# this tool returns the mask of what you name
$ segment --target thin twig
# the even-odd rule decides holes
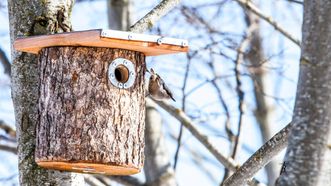
[[[107,185],[103,183],[96,177],[88,174],[84,174],[84,180],[88,185],[93,186],[107,186]]]
[[[6,135],[4,135],[0,134],[0,140],[3,140],[9,142],[16,143],[17,142],[16,138],[11,138]]]
[[[233,186],[244,185],[261,169],[268,163],[269,163],[274,156],[275,156],[287,146],[288,142],[288,138],[289,132],[292,126],[291,122],[288,125],[276,134],[268,141],[253,154],[235,173],[227,179],[225,181],[223,185],[224,186]]]
[[[10,146],[6,145],[0,144],[0,152],[1,150],[10,152],[14,154],[17,154],[17,147]]]
[[[289,2],[298,4],[303,5],[303,2],[298,0],[285,0]]]
[[[240,66],[243,62],[244,54],[243,52],[249,43],[251,34],[253,29],[254,28],[250,27],[247,30],[247,36],[243,39],[238,48],[237,52],[237,56],[235,62],[235,70],[234,68],[235,74],[236,83],[237,85],[236,90],[238,97],[238,104],[239,116],[238,120],[237,133],[234,137],[233,142],[233,144],[230,155],[234,160],[240,147],[240,139],[242,128],[242,124],[244,111],[243,106],[244,108],[244,92],[242,89],[242,85],[240,73]],[[226,168],[221,184],[224,183],[225,179],[229,177],[230,171]]]
[[[182,108],[183,112],[185,112],[185,108],[186,96],[185,92],[188,78],[189,72],[191,61],[192,55],[191,57],[188,53],[187,55],[187,60],[188,58],[187,64],[185,69],[184,80],[183,86],[182,89],[183,96],[182,97]],[[176,170],[177,162],[181,145],[182,136],[183,132],[183,124],[181,124],[180,127],[180,129],[177,141],[177,146],[174,158],[174,167],[173,165],[174,170]]]
[[[13,174],[7,177],[2,177],[0,178],[0,182],[4,182],[9,181],[17,177],[19,175],[16,173]]]
[[[155,7],[147,14],[133,25],[130,29],[131,32],[135,32],[140,33],[145,31],[153,27],[153,26],[159,19],[165,15],[170,11],[178,4],[179,4],[180,0],[164,0],[161,2]]]
[[[176,108],[168,103],[167,103],[163,101],[158,101],[154,100],[159,106],[165,110],[174,117],[181,122],[186,129],[191,132],[192,135],[205,146],[214,157],[222,164],[227,168],[232,171],[236,171],[238,166],[240,166],[230,157],[225,157],[210,141],[207,136],[201,133],[194,125],[190,118],[181,110]],[[251,185],[258,185],[256,184],[264,185],[255,179],[248,184]]]
[[[292,41],[297,45],[300,47],[300,40],[294,37],[269,16],[266,15],[257,7],[249,0],[234,0],[236,1],[242,6],[245,8],[246,8],[251,11],[258,16],[267,22],[271,25],[277,30],[281,33],[287,38]]]
[[[156,101],[158,105],[162,107],[164,109],[170,114],[177,119],[182,123],[184,127],[188,129],[194,137],[195,137],[213,154],[217,160],[223,164],[226,167],[234,171],[238,165],[235,162],[232,158],[228,158],[223,155],[210,141],[207,136],[201,133],[194,125],[190,118],[180,109],[178,109],[168,103],[167,103],[163,101]]]
[[[240,65],[242,64],[243,60],[243,52],[245,48],[246,48],[249,41],[250,35],[249,35],[242,41],[238,49],[236,62],[235,69],[235,74],[237,86],[236,90],[238,95],[238,102],[239,117],[238,121],[237,134],[234,141],[234,145],[231,157],[235,159],[236,154],[238,150],[239,144],[239,140],[242,129],[242,122],[244,110],[243,111],[244,99],[244,93],[242,89],[242,85],[240,73]]]
[[[211,83],[216,90],[218,97],[219,100],[225,112],[226,116],[225,126],[225,130],[230,141],[232,141],[234,136],[234,135],[231,129],[230,114],[228,107],[222,95],[222,93],[220,87],[218,86],[216,80],[218,79],[215,77],[218,77],[216,71],[214,64],[214,59],[212,54],[212,56],[213,60],[209,63],[208,64],[212,71],[215,78],[211,81]],[[213,38],[209,38],[212,40],[213,40]]]
[[[13,138],[16,138],[16,132],[11,126],[7,124],[2,120],[0,120],[0,129],[3,129],[5,132],[7,134]]]
[[[144,184],[138,179],[134,177],[130,176],[113,176],[109,177],[110,179],[115,181],[126,186],[143,186]]]
[[[4,73],[10,77],[11,77],[11,65],[7,56],[2,48],[0,46],[0,60],[4,68]]]

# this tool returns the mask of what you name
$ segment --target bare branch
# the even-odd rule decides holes
[[[126,186],[142,186],[144,185],[141,181],[134,177],[130,176],[111,176],[110,179],[115,181]]]
[[[216,158],[219,161],[226,167],[230,169],[231,170],[235,171],[237,166],[238,166],[232,158],[228,158],[223,155],[219,151],[210,141],[207,136],[203,134],[196,128],[191,120],[182,110],[178,109],[167,103],[162,101],[156,101],[160,107],[161,106],[164,109],[170,114],[181,122],[191,133],[191,134],[199,140]]]
[[[182,89],[182,95],[183,93],[182,100],[182,109],[184,113],[186,108],[185,109],[186,96],[185,92],[188,79],[189,72],[190,68],[191,61],[192,55],[191,57],[188,53],[187,55],[187,59],[188,59],[185,70],[184,78],[184,82],[181,91]],[[174,164],[173,168],[176,169],[177,163],[178,158],[181,145],[181,141],[183,132],[183,124],[181,124],[180,127],[180,129],[177,141],[177,146],[174,159]]]
[[[13,179],[19,175],[16,173],[13,174],[7,177],[4,177],[0,178],[0,182],[8,181]]]
[[[269,16],[266,15],[257,7],[249,0],[234,0],[236,1],[242,6],[245,8],[246,8],[251,11],[258,16],[267,22],[271,25],[277,30],[290,40],[294,42],[294,43],[300,47],[300,40],[296,38],[289,33],[275,21]]]
[[[0,144],[0,150],[7,151],[13,153],[13,154],[17,154],[17,147],[10,146],[8,145],[4,145]]]
[[[16,132],[11,126],[7,124],[2,120],[0,120],[0,129],[3,129],[5,132],[7,134],[13,138],[15,139],[16,137]]]
[[[248,45],[250,41],[252,32],[252,31],[256,28],[252,25],[248,27],[247,32],[247,37],[243,38],[237,50],[237,54],[235,62],[235,70],[234,68],[235,74],[236,83],[237,85],[236,90],[238,97],[238,106],[239,114],[237,130],[237,135],[234,136],[233,145],[231,151],[231,156],[234,160],[240,147],[240,139],[242,128],[242,123],[244,111],[243,107],[244,105],[244,93],[242,89],[242,85],[240,73],[240,66],[243,62],[244,58],[244,51],[245,49]],[[226,168],[222,182],[223,183],[228,176],[232,172],[227,169]]]
[[[225,180],[224,185],[225,186],[231,186],[244,185],[262,168],[276,155],[287,146],[288,142],[288,138],[289,132],[292,126],[291,122],[284,128],[276,134],[267,142],[260,148],[231,176],[227,179]]]
[[[15,143],[17,142],[16,138],[11,138],[6,135],[1,135],[0,133],[0,140],[4,140],[5,141]]]
[[[84,174],[84,178],[85,182],[91,186],[106,186],[105,184],[101,182],[98,178],[88,174]]]
[[[11,77],[11,65],[7,56],[2,48],[0,46],[0,60],[4,68],[4,73],[10,77]]]
[[[252,31],[254,30],[254,26],[250,26],[248,29],[246,38],[243,39],[238,49],[237,55],[235,63],[235,74],[237,86],[236,91],[238,96],[238,100],[239,104],[238,105],[239,114],[238,125],[238,131],[234,141],[234,145],[231,157],[235,159],[235,157],[239,147],[239,140],[241,132],[242,126],[242,121],[244,110],[243,112],[244,97],[244,93],[242,89],[242,85],[240,73],[240,69],[239,71],[240,66],[243,62],[244,55],[244,51],[247,46],[249,43],[251,36]]]
[[[219,151],[210,141],[207,136],[203,134],[196,128],[191,120],[182,110],[178,109],[167,103],[163,101],[158,101],[154,100],[157,104],[178,120],[182,123],[185,128],[189,130],[194,137],[199,141],[208,149],[210,153],[212,153],[215,158],[227,168],[232,171],[236,171],[239,165],[231,158],[230,157],[228,158],[223,155]],[[255,179],[254,179],[247,184],[252,185],[264,185]]]
[[[303,5],[303,2],[298,0],[285,0],[289,2],[298,4]]]
[[[161,2],[155,7],[147,14],[132,26],[131,25],[130,31],[140,33],[145,31],[153,27],[153,26],[159,19],[165,15],[170,11],[178,4],[179,4],[180,0],[164,0]]]

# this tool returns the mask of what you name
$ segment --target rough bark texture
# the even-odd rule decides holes
[[[146,159],[144,167],[144,170],[146,178],[146,184],[150,186],[175,186],[177,185],[173,168],[170,163],[169,156],[166,145],[162,130],[162,120],[161,116],[159,112],[156,108],[156,104],[150,100],[146,100],[146,131],[145,140],[146,144],[145,153]]]
[[[295,106],[293,120],[293,127],[290,132],[289,143],[284,162],[285,166],[284,170],[279,179],[278,185],[303,185],[308,186],[325,185],[329,185],[331,181],[330,170],[325,170],[325,166],[330,166],[329,151],[327,142],[330,134],[331,102],[331,55],[330,51],[331,45],[331,1],[327,0],[314,0],[312,1],[304,1],[304,15],[302,33],[302,52],[300,64],[300,72]]]
[[[237,171],[227,179],[225,181],[223,185],[224,186],[239,186],[244,185],[249,182],[252,177],[262,168],[276,155],[287,146],[287,138],[292,125],[288,123],[288,125],[275,135],[254,153],[243,165],[239,167]]]
[[[179,4],[180,0],[163,0],[147,14],[133,25],[132,27],[131,25],[130,31],[133,32],[141,33],[153,27],[153,26],[159,19],[165,15],[170,11],[178,4]]]
[[[16,52],[12,46],[12,76],[11,80],[12,84],[12,95],[14,106],[18,145],[19,173],[19,179],[20,185],[31,185],[35,186],[54,185],[84,185],[83,176],[69,173],[64,173],[56,171],[43,169],[37,166],[34,159],[35,143],[35,128],[38,121],[38,93],[39,89],[38,84],[38,75],[37,56],[20,52]],[[34,0],[29,1],[11,0],[8,3],[10,28],[11,44],[18,36],[26,36],[44,34],[57,33],[70,30],[71,26],[69,21],[73,0],[46,1]]]
[[[99,172],[108,174],[123,175],[137,173],[143,165],[144,151],[145,91],[144,87],[145,55],[139,52],[117,49],[89,47],[52,47],[43,49],[40,55],[40,95],[39,104],[40,122],[37,128],[36,161],[40,165],[47,167],[54,167],[58,169],[71,170],[81,172]],[[136,79],[134,85],[127,89],[120,89],[112,85],[108,78],[108,69],[110,62],[119,57],[126,58],[135,64]]]
[[[132,8],[133,1],[131,0],[109,0],[107,1],[108,11],[108,20],[109,28],[111,29],[118,30],[122,30],[124,31],[129,30],[129,29],[131,25],[132,11],[133,11]]]

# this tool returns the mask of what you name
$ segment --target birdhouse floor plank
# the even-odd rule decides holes
[[[110,175],[130,175],[135,174],[140,172],[140,171],[137,167],[125,165],[121,166],[117,165],[95,163],[83,162],[71,162],[51,161],[37,161],[37,164],[42,167],[66,171],[73,171],[83,173],[101,174]]]

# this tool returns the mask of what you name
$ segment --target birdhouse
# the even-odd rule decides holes
[[[145,80],[144,76],[146,71],[145,56],[154,56],[188,51],[188,44],[185,40],[110,30],[88,30],[50,35],[36,36],[16,39],[14,46],[16,50],[39,55],[39,123],[37,127],[36,140],[35,161],[39,166],[47,168],[86,173],[99,173],[111,175],[128,175],[140,172],[144,161],[145,93]]]

